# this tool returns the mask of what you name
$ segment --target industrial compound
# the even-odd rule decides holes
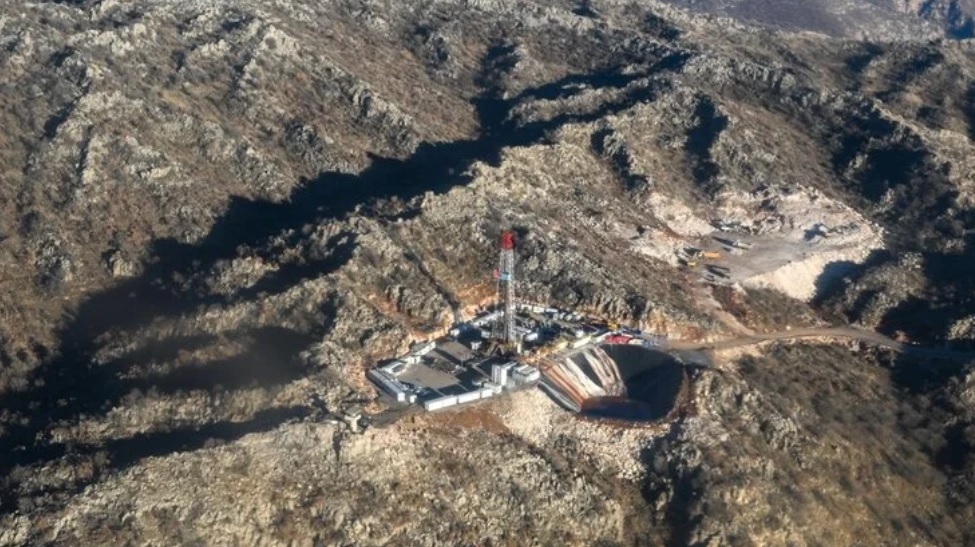
[[[469,321],[455,324],[446,336],[433,340],[415,343],[408,354],[381,364],[367,372],[367,377],[387,396],[400,404],[418,404],[429,412],[490,398],[506,392],[533,387],[539,384],[560,403],[565,403],[555,385],[547,385],[541,370],[567,353],[580,350],[590,345],[628,343],[659,346],[662,338],[552,307],[515,302],[514,247],[514,232],[506,231],[501,235],[499,267],[496,273],[498,300],[494,308],[481,313]]]

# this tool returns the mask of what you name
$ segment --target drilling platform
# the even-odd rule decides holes
[[[568,408],[573,408],[572,401],[583,398],[575,383],[579,383],[593,393],[602,393],[578,367],[568,369],[568,377],[555,370],[549,386],[542,378],[542,369],[562,362],[565,356],[602,343],[658,345],[657,341],[635,331],[575,312],[537,303],[516,301],[516,232],[510,229],[500,232],[498,261],[493,273],[497,291],[496,304],[466,321],[459,317],[446,336],[415,342],[407,354],[380,364],[366,372],[367,376],[381,392],[395,403],[420,405],[427,410],[438,410],[498,396],[504,393],[540,385]],[[601,362],[588,366],[612,393],[619,391],[620,380]],[[566,384],[566,378],[577,382]]]

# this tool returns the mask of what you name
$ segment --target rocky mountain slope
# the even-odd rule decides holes
[[[363,373],[367,366],[439,331],[492,296],[496,237],[509,225],[519,231],[519,291],[527,298],[573,306],[684,339],[713,339],[792,325],[851,323],[919,343],[968,348],[974,342],[972,157],[975,128],[975,63],[969,42],[872,44],[770,32],[650,3],[600,2],[587,11],[560,2],[359,1],[105,2],[10,5],[0,17],[0,257],[0,544],[635,544],[963,544],[975,541],[971,525],[975,503],[975,376],[964,362],[921,361],[830,340],[720,352],[694,377],[694,403],[673,421],[632,429],[578,420],[535,391],[456,413],[419,415],[353,435],[337,419],[353,405],[378,410]],[[763,284],[711,291],[673,264],[671,250],[709,232],[708,222],[724,214],[752,221],[770,238],[812,230],[821,218],[844,218],[864,236],[845,252],[803,263],[802,291],[782,291],[791,269]]]
[[[975,37],[975,3],[969,0],[704,0],[666,0],[671,4],[699,12],[734,18],[748,22],[781,29],[811,31],[839,37],[885,41],[894,40],[929,40],[942,38],[965,39]]]

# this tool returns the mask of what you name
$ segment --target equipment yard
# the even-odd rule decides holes
[[[498,283],[498,302],[494,309],[483,311],[470,320],[454,324],[445,337],[413,343],[408,354],[381,363],[367,372],[367,376],[389,400],[400,405],[417,404],[430,411],[472,403],[512,391],[534,387],[543,378],[537,364],[547,368],[570,355],[591,346],[602,344],[635,344],[658,347],[664,339],[559,308],[514,302],[514,233],[505,231],[501,237],[501,255],[495,277]],[[566,404],[564,390],[550,383],[545,390],[564,406],[578,411],[578,404]]]
[[[366,374],[391,402],[421,405],[427,410],[437,410],[490,398],[505,392],[533,387],[539,383],[541,372],[535,365],[541,362],[551,363],[594,345],[630,343],[658,346],[662,339],[654,335],[647,335],[563,310],[523,304],[516,307],[513,324],[519,339],[515,346],[507,347],[492,336],[501,327],[502,315],[499,311],[485,311],[469,321],[454,325],[447,336],[426,342],[415,343],[409,354],[382,363]]]

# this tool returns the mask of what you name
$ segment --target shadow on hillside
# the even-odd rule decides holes
[[[903,332],[912,340],[925,345],[943,344],[955,325],[975,315],[975,248],[970,241],[966,251],[961,253],[923,253],[923,268],[928,287],[925,294],[908,298],[886,313],[880,323],[879,330],[889,335],[899,331]],[[975,339],[963,338],[950,344],[956,349],[975,349]]]
[[[654,90],[646,85],[623,87],[646,74],[618,76],[607,70],[589,75],[572,75],[557,83],[526,91],[524,95],[560,96],[558,89],[569,86],[606,87],[620,92],[592,112],[559,115],[551,119],[516,125],[507,121],[518,99],[504,100],[492,92],[475,101],[483,132],[477,139],[422,144],[406,159],[375,158],[361,174],[326,172],[311,180],[301,180],[287,201],[279,202],[234,198],[203,240],[192,245],[165,238],[151,245],[151,259],[141,275],[95,295],[82,304],[60,334],[59,355],[38,368],[27,392],[3,394],[0,405],[12,417],[0,439],[0,475],[6,477],[0,513],[15,510],[18,486],[9,473],[18,466],[33,467],[68,454],[84,457],[103,452],[115,467],[132,464],[143,457],[199,447],[204,439],[230,440],[251,431],[263,431],[295,416],[298,411],[267,411],[246,422],[205,425],[191,431],[178,430],[110,441],[100,445],[65,445],[48,439],[51,427],[100,416],[126,403],[124,398],[134,390],[173,393],[194,389],[213,393],[256,385],[271,387],[286,384],[307,373],[298,354],[328,332],[337,309],[333,302],[320,306],[321,325],[306,332],[279,326],[267,326],[228,334],[245,348],[235,356],[184,365],[161,376],[129,378],[127,373],[145,361],[163,361],[220,342],[210,335],[177,336],[149,343],[105,365],[93,360],[104,341],[120,335],[136,336],[140,329],[163,318],[179,318],[215,305],[257,300],[286,290],[301,280],[324,276],[339,269],[352,258],[356,240],[348,233],[331,239],[318,257],[300,264],[288,265],[232,296],[216,294],[197,281],[222,260],[235,258],[245,248],[258,253],[269,238],[282,236],[294,245],[301,237],[303,227],[359,211],[366,213],[381,200],[395,197],[406,202],[427,192],[443,192],[469,181],[464,171],[476,161],[498,164],[503,149],[541,142],[547,133],[567,123],[592,121],[654,98]],[[681,63],[664,58],[648,69],[675,68]],[[267,253],[266,260],[278,261],[279,257]]]

